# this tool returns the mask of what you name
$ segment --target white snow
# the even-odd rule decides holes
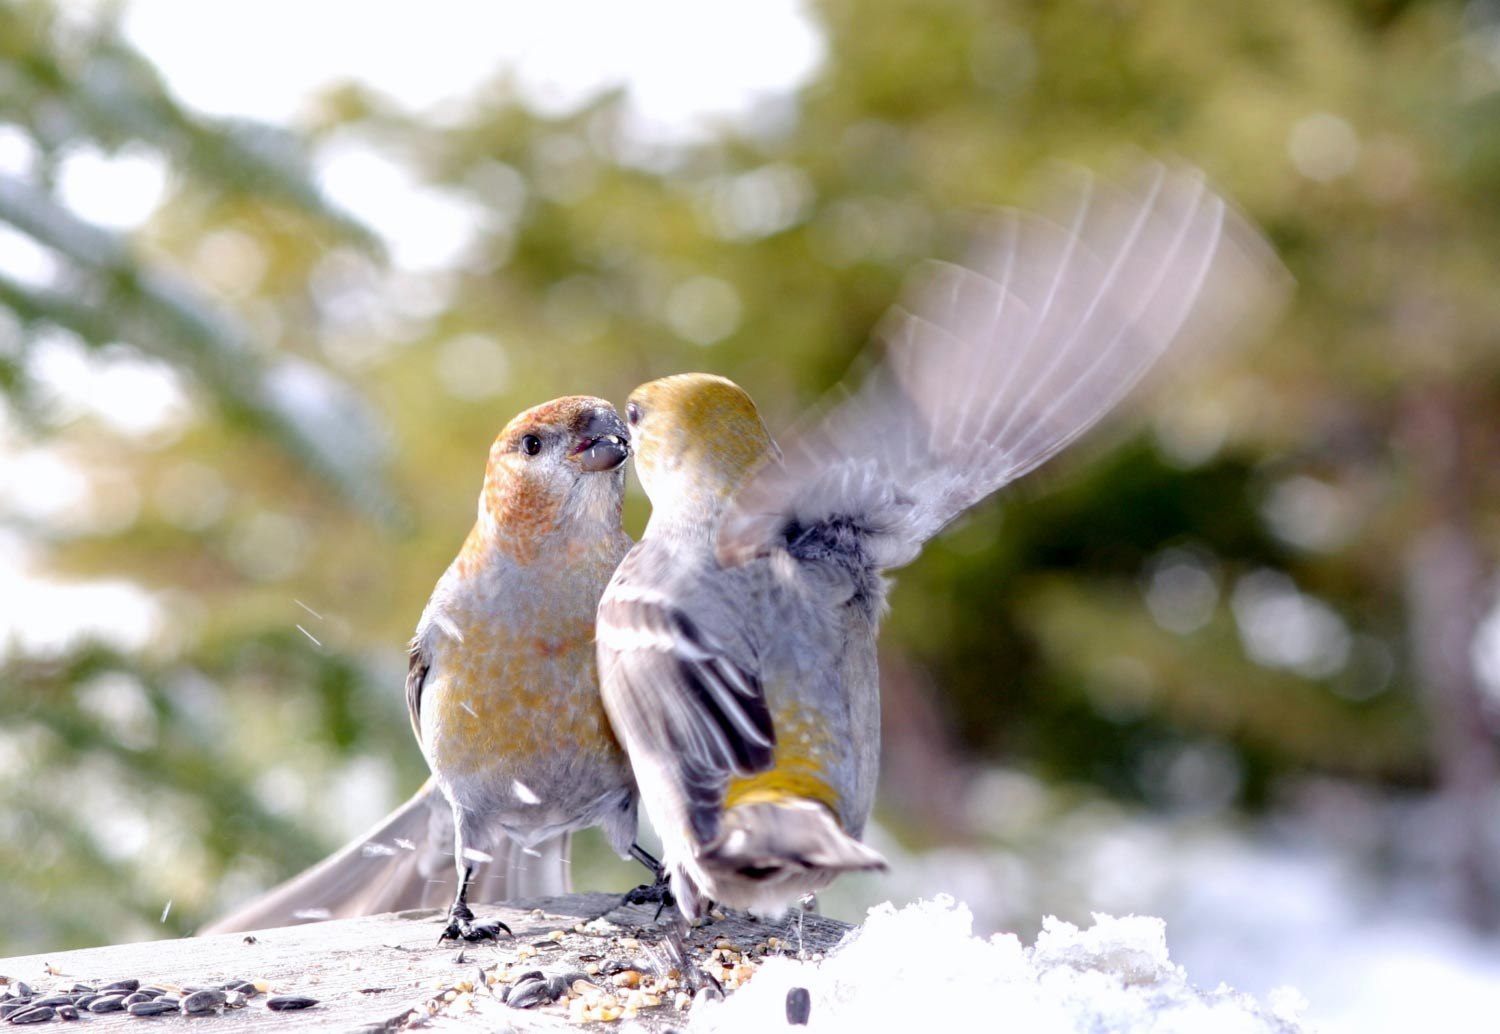
[[[1262,1002],[1223,986],[1203,991],[1169,958],[1164,920],[1138,916],[1118,918],[1096,913],[1086,930],[1048,916],[1034,945],[1028,948],[1014,935],[974,936],[971,910],[945,895],[898,909],[888,903],[871,909],[865,922],[825,959],[769,958],[748,985],[722,1003],[705,1003],[694,1009],[689,1029],[697,1031],[744,1032],[787,1029],[786,998],[791,988],[806,987],[811,999],[808,1032],[861,1030],[1024,1031],[1028,1034],[1166,1032],[1202,1034],[1294,1034],[1304,1029],[1298,1019],[1306,1001],[1294,989],[1276,989]]]

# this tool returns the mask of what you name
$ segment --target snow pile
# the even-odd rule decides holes
[[[803,986],[811,994],[809,1032],[877,1029],[953,1031],[1006,1029],[1041,1034],[1085,1031],[1098,1034],[1191,1032],[1195,1034],[1298,1034],[1304,999],[1290,988],[1273,991],[1267,1005],[1223,986],[1208,993],[1195,988],[1167,953],[1164,920],[1094,914],[1094,925],[1085,931],[1049,916],[1034,946],[1026,949],[1014,935],[1000,933],[986,940],[973,935],[973,917],[967,907],[941,896],[899,909],[887,903],[871,910],[865,923],[823,961],[769,958],[747,986],[723,1003],[706,1003],[693,1011],[692,1031],[764,1031],[787,1030],[786,999],[790,989]]]

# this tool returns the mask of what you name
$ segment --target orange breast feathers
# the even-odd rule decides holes
[[[507,625],[505,616],[488,609],[446,612],[443,631],[433,637],[433,663],[423,695],[424,747],[433,765],[457,776],[492,769],[503,775],[514,769],[520,778],[527,761],[566,743],[573,752],[620,753],[599,696],[595,667],[593,620],[546,617],[520,628]]]

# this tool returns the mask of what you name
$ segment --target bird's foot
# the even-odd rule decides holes
[[[454,907],[449,914],[449,921],[439,938],[439,945],[448,940],[461,941],[471,943],[498,940],[501,930],[509,937],[514,936],[509,926],[498,920],[481,924],[473,923],[474,915],[466,905]]]
[[[667,878],[664,873],[653,883],[640,885],[625,893],[616,907],[628,905],[654,904],[658,906],[652,922],[659,921],[663,910],[677,905]]]

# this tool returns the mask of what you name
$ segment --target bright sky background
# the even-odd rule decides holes
[[[582,103],[604,89],[625,88],[637,131],[659,140],[686,140],[717,123],[744,116],[765,99],[794,89],[815,72],[823,54],[823,40],[799,0],[550,0],[546,2],[426,0],[420,4],[337,0],[126,0],[124,33],[157,67],[179,100],[205,113],[295,125],[313,93],[334,83],[357,80],[411,112],[450,119],[476,90],[509,70],[528,103],[554,114]],[[443,268],[460,258],[480,217],[471,203],[422,185],[395,160],[355,140],[336,140],[317,155],[316,172],[331,197],[384,235],[398,266],[417,272]],[[25,609],[0,609],[0,657],[11,643],[48,653],[88,633],[138,647],[158,620],[154,609],[138,599],[123,607],[121,593],[142,594],[126,583],[57,583],[37,577],[34,552],[12,537],[0,552],[0,578],[7,598],[31,600]],[[52,350],[56,375],[44,378],[56,405],[94,415],[125,433],[148,434],[184,417],[182,396],[168,372],[127,356],[101,360],[60,336]],[[129,151],[113,156],[82,148],[66,156],[59,171],[58,196],[72,211],[94,223],[125,233],[147,221],[165,196],[166,170],[154,155]],[[87,509],[88,480],[50,447],[15,449],[0,419],[0,486],[29,488],[12,496],[31,500],[25,517],[48,524]],[[0,268],[28,283],[47,285],[58,275],[53,257],[18,233],[0,227]],[[29,178],[37,162],[34,145],[14,127],[0,126],[0,171]],[[104,0],[63,0],[63,6],[87,18]],[[140,616],[122,624],[112,616],[124,613]]]
[[[503,69],[512,68],[531,101],[553,109],[578,103],[600,89],[624,84],[643,119],[668,133],[688,131],[701,118],[742,113],[767,92],[780,92],[809,76],[822,55],[822,39],[798,0],[499,0],[479,3],[462,0],[423,0],[421,4],[339,0],[133,0],[127,7],[125,34],[156,63],[180,97],[203,111],[283,122],[294,118],[312,90],[340,79],[359,79],[414,111],[460,99]]]

